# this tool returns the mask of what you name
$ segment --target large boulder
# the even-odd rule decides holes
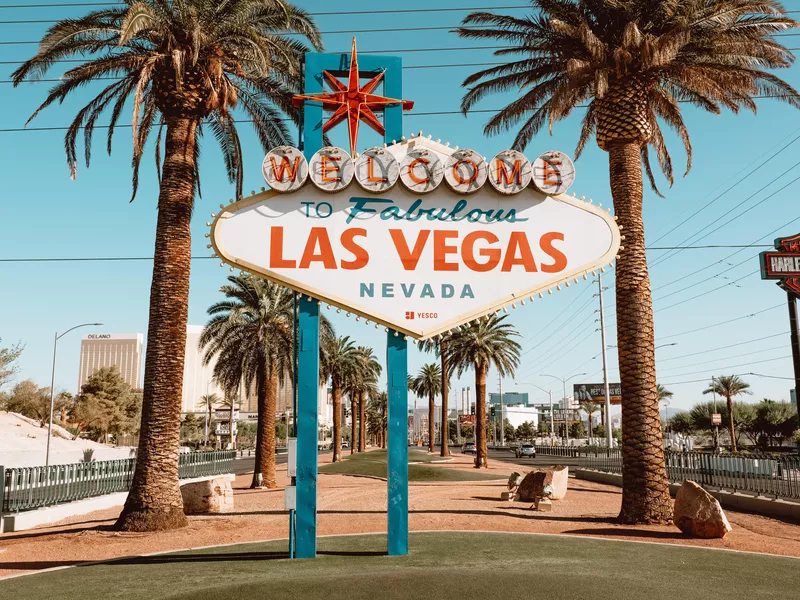
[[[543,497],[544,487],[548,485],[552,486],[553,492],[550,498],[554,500],[560,500],[564,498],[567,492],[568,480],[568,466],[552,466],[554,467],[533,470],[526,475],[519,487],[517,491],[520,501],[527,502],[534,502],[538,499]]]
[[[225,513],[234,511],[234,497],[230,480],[225,478],[212,479],[184,484],[180,487],[183,500],[185,514],[212,513]]]
[[[722,538],[732,529],[718,501],[700,485],[693,481],[687,480],[682,484],[677,493],[674,505],[674,524],[685,534],[701,538]]]

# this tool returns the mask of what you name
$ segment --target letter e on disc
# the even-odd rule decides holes
[[[286,193],[298,190],[305,182],[309,174],[308,164],[302,153],[296,148],[288,146],[279,146],[267,153],[262,164],[262,173],[266,182],[270,188],[278,192]]]
[[[575,181],[575,167],[571,159],[564,153],[557,151],[548,151],[537,158],[533,164],[533,178],[534,186],[542,193],[550,196],[565,193]]]
[[[486,181],[488,173],[486,162],[480,154],[470,149],[462,149],[456,151],[448,157],[444,172],[444,178],[451,189],[460,194],[470,194],[481,188]]]
[[[359,184],[367,191],[374,193],[380,193],[385,192],[392,188],[398,180],[400,172],[400,167],[396,159],[386,149],[376,147],[365,150],[355,161],[355,177]]]
[[[312,156],[309,165],[309,176],[312,182],[322,191],[332,193],[338,192],[346,188],[354,178],[354,162],[346,151],[338,147],[324,147]]]

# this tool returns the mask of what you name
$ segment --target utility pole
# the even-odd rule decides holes
[[[604,381],[604,395],[605,401],[604,405],[606,432],[606,443],[609,450],[612,446],[612,429],[610,419],[610,392],[608,375],[606,339],[605,335],[604,318],[603,289],[599,272],[598,275],[598,293],[599,301],[600,323],[602,350],[602,354]]]
[[[500,446],[502,447],[505,445],[504,440],[504,427],[503,406],[503,402],[502,379],[501,375],[498,371],[498,386],[500,401]]]
[[[475,412],[475,417],[473,425],[473,439],[477,445],[477,422],[478,418],[477,411],[477,406]],[[470,386],[467,386],[466,391],[467,392],[466,397],[467,406],[469,407],[471,413],[470,392]]]
[[[797,294],[789,292],[787,294],[790,324],[790,331],[793,362],[795,385],[795,397],[800,398],[800,330],[798,326],[798,319],[796,303]],[[800,420],[800,399],[798,399],[796,406],[798,413],[798,417]]]
[[[712,392],[714,409],[714,413],[717,414],[717,408],[715,386],[715,376],[712,376]],[[715,424],[715,452],[719,447],[719,426]]]
[[[452,389],[452,393],[455,397],[453,404],[454,404],[456,412],[456,421],[457,437],[456,439],[459,444],[461,436],[460,429],[460,407],[458,402],[457,391]],[[448,426],[448,436],[449,434],[449,424]]]

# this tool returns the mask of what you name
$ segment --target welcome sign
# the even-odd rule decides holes
[[[521,304],[612,262],[620,248],[620,232],[613,218],[603,209],[566,195],[546,195],[527,184],[538,177],[533,165],[521,154],[509,150],[488,161],[472,151],[452,149],[422,137],[384,148],[369,149],[353,161],[343,149],[325,147],[307,163],[298,150],[285,148],[269,154],[264,162],[264,176],[273,188],[225,207],[212,222],[211,241],[217,255],[227,264],[258,274],[353,313],[378,327],[385,326],[419,339],[431,337],[506,306]],[[557,186],[557,160],[550,161],[539,176]]]

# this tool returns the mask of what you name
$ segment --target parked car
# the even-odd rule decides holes
[[[476,454],[477,454],[476,446],[474,442],[467,442],[462,445],[461,453],[465,454],[469,453]]]
[[[536,450],[532,443],[526,443],[521,445],[516,448],[516,457],[519,458],[523,457],[536,458]]]

